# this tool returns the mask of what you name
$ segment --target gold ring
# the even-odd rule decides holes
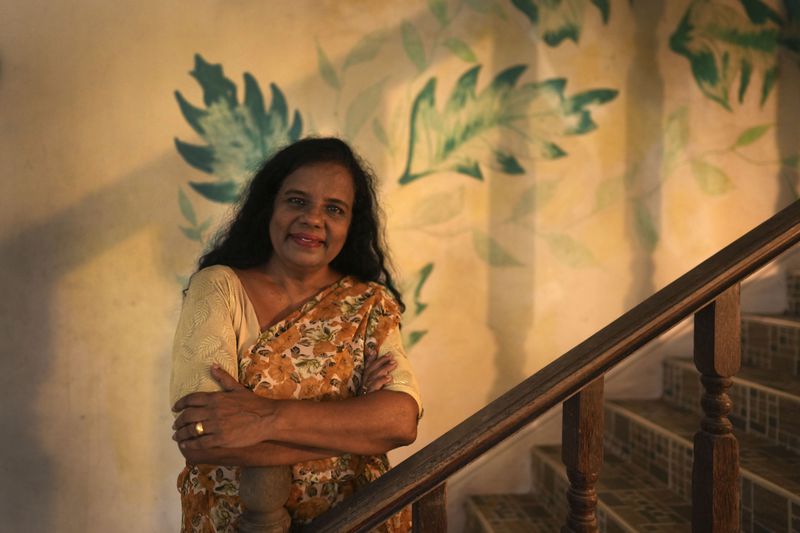
[[[195,425],[194,427],[197,435],[199,436],[203,435],[204,432],[204,428],[203,423],[198,421]]]

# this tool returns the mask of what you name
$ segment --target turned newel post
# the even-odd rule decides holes
[[[597,496],[595,487],[603,461],[603,394],[604,382],[601,376],[565,402],[563,406],[562,445],[562,457],[570,484],[567,494],[568,510],[566,525],[562,528],[562,532],[593,533],[598,531],[597,511]]]
[[[242,533],[285,533],[289,530],[291,519],[284,505],[288,498],[291,486],[291,472],[289,466],[273,466],[269,467],[245,467],[241,469],[239,494],[244,510],[240,519],[238,531]]]
[[[695,314],[694,327],[694,362],[701,375],[700,379],[704,388],[701,403],[704,414],[700,430],[695,435],[692,480],[692,526],[694,532],[730,532],[739,530],[739,507],[740,503],[738,442],[732,432],[732,425],[728,417],[731,407],[731,401],[727,393],[732,383],[731,377],[737,373],[740,367],[741,345],[739,284],[724,292],[714,301]]]

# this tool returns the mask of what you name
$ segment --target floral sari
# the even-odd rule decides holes
[[[401,312],[395,300],[384,287],[376,283],[363,283],[352,277],[346,277],[322,291],[295,311],[263,332],[255,343],[239,361],[239,381],[259,396],[275,399],[332,400],[351,398],[361,386],[365,349],[378,349],[391,331],[399,326]],[[305,524],[387,471],[389,466],[386,456],[345,455],[300,463],[292,466],[292,486],[286,506],[294,525]],[[236,531],[242,508],[238,497],[239,467],[188,464],[177,479],[184,512],[182,530],[219,533]],[[410,510],[406,508],[377,529],[387,533],[410,531]]]

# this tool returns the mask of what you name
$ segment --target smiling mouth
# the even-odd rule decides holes
[[[324,245],[325,241],[316,237],[310,235],[302,234],[290,234],[289,236],[292,241],[301,246],[309,248],[315,248]]]

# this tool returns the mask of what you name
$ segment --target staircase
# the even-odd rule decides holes
[[[742,369],[734,378],[729,394],[733,404],[730,419],[740,446],[741,528],[742,532],[800,532],[800,270],[787,276],[788,314],[778,316],[747,314],[742,315]],[[693,439],[701,417],[699,375],[691,358],[669,357],[663,361],[663,396],[656,400],[608,400],[605,405],[604,462],[597,485],[599,530],[606,532],[668,532],[691,531],[691,498]],[[559,446],[541,446],[532,450],[533,488],[531,494],[473,495],[467,502],[467,532],[472,533],[558,532],[565,522],[567,503],[564,495],[569,487]]]

